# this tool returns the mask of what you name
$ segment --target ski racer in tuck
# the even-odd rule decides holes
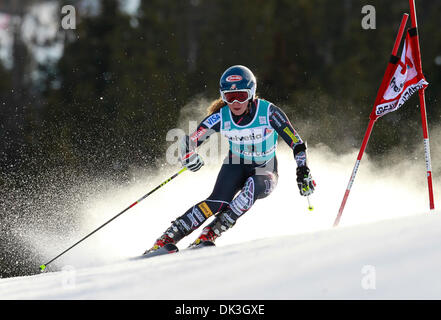
[[[152,253],[168,244],[175,244],[201,226],[209,217],[214,216],[214,220],[205,227],[200,235],[189,247],[197,247],[209,242],[214,242],[221,234],[235,225],[238,219],[251,209],[256,200],[267,197],[275,187],[278,179],[276,153],[278,135],[292,148],[297,167],[297,183],[301,196],[310,196],[314,191],[315,183],[311,176],[306,157],[306,146],[282,110],[273,104],[256,96],[256,78],[246,66],[236,65],[227,69],[220,78],[220,98],[212,102],[208,110],[209,115],[202,121],[192,135],[184,136],[180,144],[180,163],[195,173],[205,164],[196,150],[213,132],[219,132],[229,140],[229,152],[222,165],[213,190],[209,197],[191,207],[182,215],[178,217],[164,233],[145,254]]]

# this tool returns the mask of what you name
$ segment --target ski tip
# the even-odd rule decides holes
[[[216,246],[214,242],[207,240],[205,241],[201,241],[198,243],[197,244],[193,243],[187,248],[189,249],[197,249],[205,247],[209,247]]]
[[[39,267],[41,272],[44,272],[46,268],[46,265],[42,264],[44,265],[42,265]]]
[[[204,247],[216,246],[214,242],[210,241],[204,241],[200,244]]]

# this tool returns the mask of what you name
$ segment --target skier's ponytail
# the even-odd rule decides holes
[[[221,99],[223,98],[219,98],[215,100],[214,100],[207,109],[207,115],[210,115],[219,111],[222,107],[226,105],[226,103]]]

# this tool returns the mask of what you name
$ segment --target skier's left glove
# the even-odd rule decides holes
[[[179,148],[179,160],[182,166],[188,169],[193,172],[198,171],[204,164],[204,162],[200,156],[194,151],[195,145],[192,145],[191,141],[188,135],[186,135],[181,138]]]
[[[310,172],[309,168],[306,166],[299,166],[296,171],[297,177],[297,184],[299,189],[302,196],[310,196],[314,191],[316,184],[311,175]]]
[[[180,161],[183,167],[186,167],[193,172],[197,171],[204,165],[204,161],[202,159],[198,154],[193,151],[192,151],[180,157]]]

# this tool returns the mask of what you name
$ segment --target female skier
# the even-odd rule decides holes
[[[195,150],[214,132],[221,132],[229,141],[229,153],[221,168],[211,195],[206,199],[194,205],[174,221],[164,233],[145,254],[151,254],[160,249],[168,248],[167,244],[175,244],[203,224],[210,216],[215,215],[214,220],[204,228],[201,234],[189,247],[196,247],[211,243],[224,232],[234,226],[237,220],[250,209],[256,200],[267,197],[276,186],[278,178],[276,152],[278,134],[292,148],[297,167],[297,183],[301,196],[310,196],[314,191],[315,183],[312,178],[306,160],[306,146],[282,110],[271,103],[256,97],[256,80],[252,72],[245,66],[236,65],[227,69],[220,78],[220,98],[214,101],[207,110],[209,114],[200,124],[192,135],[183,137],[179,151],[181,164],[194,172],[200,169],[205,164]]]

